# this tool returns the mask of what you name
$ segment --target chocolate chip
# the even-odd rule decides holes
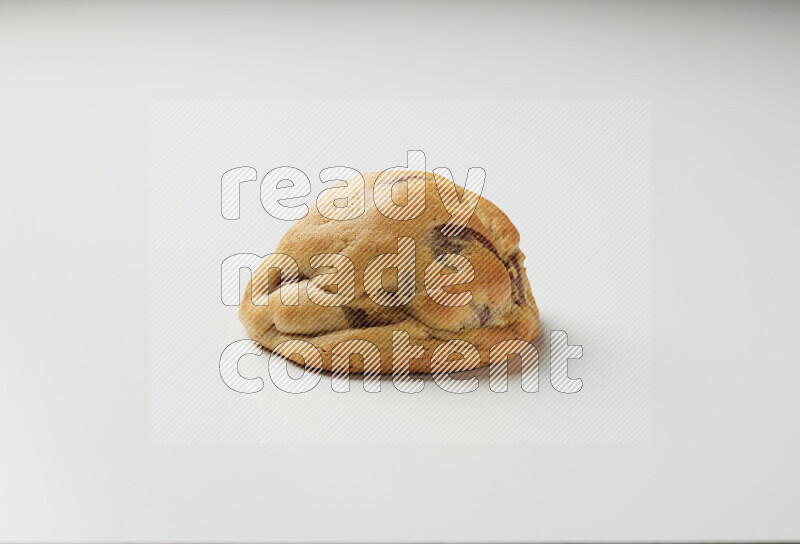
[[[502,261],[501,257],[498,250],[496,248],[485,236],[478,232],[472,229],[465,227],[458,236],[458,237],[466,239],[474,239],[495,255],[498,259]]]
[[[517,299],[524,301],[526,300],[526,292],[522,276],[522,268],[515,254],[509,262],[514,269],[514,273],[510,275]]]
[[[491,319],[491,311],[487,305],[483,305],[478,312],[478,316],[480,321],[480,325],[483,326]]]
[[[295,283],[299,283],[309,278],[301,274],[298,276],[288,278],[284,281],[284,276],[282,273],[280,276],[280,281],[275,284],[270,286],[268,290],[268,294],[272,293],[284,286],[289,285]]]
[[[351,328],[359,329],[368,327],[367,320],[367,313],[365,310],[352,308],[345,306],[341,306],[342,310]]]
[[[436,227],[431,231],[430,244],[432,249],[435,254],[459,253],[463,250],[464,244],[463,240],[458,237],[447,236],[443,234],[440,227]]]
[[[452,253],[458,253],[464,248],[464,243],[473,239],[482,245],[488,250],[494,254],[498,259],[502,261],[499,252],[489,239],[480,233],[468,227],[464,227],[459,234],[452,236],[447,236],[442,232],[444,227],[443,225],[433,229],[431,240],[431,245],[435,252]]]

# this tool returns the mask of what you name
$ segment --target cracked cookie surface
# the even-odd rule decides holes
[[[503,212],[485,198],[480,198],[474,213],[458,235],[446,236],[441,230],[450,217],[439,196],[434,173],[395,170],[389,177],[377,173],[364,174],[364,211],[359,217],[343,221],[327,218],[318,211],[320,206],[342,198],[342,191],[321,194],[318,206],[311,206],[307,216],[292,224],[273,252],[291,256],[299,265],[299,275],[295,278],[258,268],[253,275],[266,274],[271,281],[249,282],[239,310],[239,317],[251,338],[270,350],[286,340],[307,340],[321,352],[324,370],[331,370],[333,346],[343,341],[359,339],[371,341],[381,352],[381,371],[388,374],[392,369],[392,331],[407,331],[412,344],[425,347],[425,356],[410,361],[410,372],[431,372],[430,357],[436,347],[447,340],[466,340],[477,348],[482,358],[472,368],[489,364],[489,348],[498,342],[513,339],[533,341],[540,333],[539,313],[523,266],[524,256],[519,249],[519,233]],[[379,254],[398,253],[398,240],[408,236],[414,240],[415,262],[414,296],[410,303],[400,306],[382,306],[371,300],[364,288],[364,274],[369,262]],[[470,290],[473,298],[464,306],[443,306],[434,301],[425,291],[425,270],[431,261],[443,254],[459,254],[469,260],[474,269],[474,279],[465,285],[446,288],[450,294]],[[309,289],[318,296],[328,292],[329,285],[321,289],[312,283],[315,276],[336,270],[311,267],[312,256],[335,253],[348,257],[355,266],[355,291],[353,299],[344,306],[321,306],[309,300]],[[419,217],[400,221],[387,218],[379,211],[372,197],[376,184],[393,183],[400,179],[425,181],[425,210]],[[281,304],[280,281],[285,285],[297,282],[299,289],[299,304],[294,306]],[[382,282],[388,291],[397,290],[401,280],[388,274]],[[363,358],[354,355],[350,360],[350,372],[363,372]],[[351,183],[343,190],[348,198],[359,197],[360,183]],[[252,302],[268,296],[268,305],[257,305]],[[402,195],[389,197],[402,206]],[[289,358],[302,364],[301,357]]]

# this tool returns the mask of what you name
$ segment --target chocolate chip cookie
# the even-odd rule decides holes
[[[347,340],[365,340],[377,346],[381,356],[381,373],[392,373],[392,332],[408,332],[411,344],[425,347],[424,356],[410,361],[410,372],[431,372],[431,354],[443,341],[460,340],[472,343],[481,355],[480,361],[471,360],[470,369],[489,364],[489,348],[501,341],[514,339],[533,341],[540,333],[539,313],[525,272],[518,231],[504,213],[482,196],[468,222],[455,235],[437,186],[444,178],[422,171],[398,171],[389,176],[377,173],[363,174],[364,182],[348,179],[347,186],[323,192],[305,217],[292,224],[273,253],[282,257],[261,264],[254,272],[240,306],[239,317],[251,338],[270,350],[288,340],[307,340],[320,351],[323,369],[331,370],[333,347]],[[411,210],[412,184],[420,188],[425,201],[405,218],[387,217],[386,208],[394,204]],[[350,372],[364,372],[364,357],[355,355],[350,358]],[[275,262],[289,262],[285,255],[296,261],[297,267],[276,267]],[[284,289],[296,289],[294,298],[281,295]],[[448,271],[460,281],[447,280]],[[345,276],[354,275],[349,284]]]

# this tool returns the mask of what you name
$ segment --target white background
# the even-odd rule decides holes
[[[37,4],[0,4],[0,143],[4,189],[0,204],[2,377],[0,381],[0,540],[296,541],[355,540],[797,539],[800,535],[796,381],[800,375],[791,344],[798,327],[797,179],[800,5],[768,3],[427,4],[375,5],[366,3],[314,4]],[[651,441],[650,445],[177,446],[153,445],[150,439],[149,260],[150,101],[165,98],[641,98],[651,100],[652,156],[652,278]]]

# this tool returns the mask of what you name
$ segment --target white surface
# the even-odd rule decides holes
[[[798,4],[492,4],[318,5],[284,7],[272,5],[1,4],[0,11],[1,88],[0,142],[5,189],[0,205],[0,238],[3,248],[0,405],[0,540],[105,540],[355,540],[796,539],[800,537],[797,415],[800,407],[795,385],[800,374],[790,343],[798,328],[797,184],[798,180]],[[652,412],[650,445],[385,446],[158,446],[150,442],[149,315],[149,103],[156,98],[273,98],[277,97],[416,98],[643,98],[652,100]]]

